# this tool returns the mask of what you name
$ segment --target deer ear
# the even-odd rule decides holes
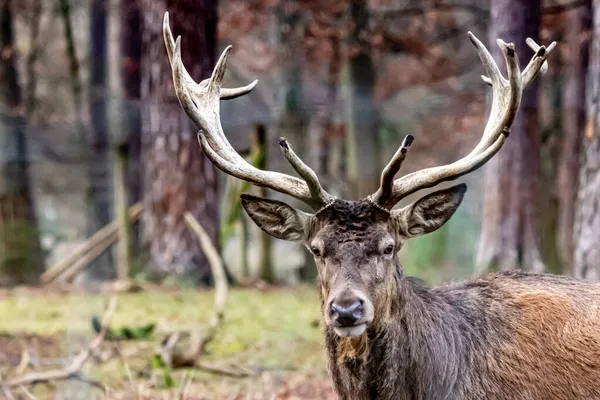
[[[392,214],[400,228],[400,234],[407,238],[414,237],[430,233],[438,229],[448,221],[460,205],[463,199],[467,188],[466,184],[460,184],[449,188],[434,192],[418,200],[412,204],[402,209],[392,211]]]
[[[291,241],[300,241],[305,239],[311,215],[296,209],[282,202],[274,200],[262,198],[246,194],[242,194],[241,199],[243,207],[252,220],[266,233],[276,238]]]

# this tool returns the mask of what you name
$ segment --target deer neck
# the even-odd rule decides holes
[[[335,385],[341,398],[356,399],[405,399],[427,397],[426,393],[446,393],[456,380],[460,364],[456,358],[462,352],[457,347],[462,342],[454,337],[452,327],[447,326],[442,311],[447,311],[449,305],[433,291],[404,276],[399,267],[396,277],[397,295],[390,305],[389,318],[360,337],[352,338],[340,338],[333,332],[326,331],[326,345],[328,350],[330,371]]]

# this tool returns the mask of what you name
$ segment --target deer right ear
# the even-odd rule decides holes
[[[266,233],[276,238],[291,241],[301,241],[306,238],[311,215],[296,209],[280,201],[262,198],[246,194],[242,194],[241,199],[243,207],[252,220]]]
[[[391,211],[398,224],[400,232],[404,237],[409,238],[427,234],[438,229],[448,221],[460,205],[463,199],[467,188],[466,184],[460,184],[449,188],[431,193],[402,209]]]

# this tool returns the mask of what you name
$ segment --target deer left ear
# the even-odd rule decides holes
[[[289,241],[301,241],[305,239],[311,215],[296,209],[280,201],[262,198],[243,193],[241,196],[242,205],[247,213],[256,224],[266,233],[276,238]]]
[[[460,184],[449,188],[434,192],[399,210],[392,211],[392,215],[399,227],[400,233],[404,237],[409,238],[418,236],[433,232],[445,224],[455,212],[461,203],[467,188],[466,184]]]

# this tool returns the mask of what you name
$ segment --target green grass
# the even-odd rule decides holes
[[[280,288],[261,291],[254,289],[234,289],[229,292],[224,321],[202,359],[219,363],[223,362],[261,368],[288,376],[314,376],[327,381],[326,365],[320,325],[320,307],[315,286],[302,286],[294,288]],[[0,297],[0,333],[15,336],[14,347],[26,333],[55,337],[55,348],[43,352],[58,357],[76,353],[94,336],[90,323],[93,316],[101,316],[108,301],[108,296],[93,295],[39,294],[15,294]],[[148,292],[119,294],[117,308],[110,327],[137,326],[153,322],[174,329],[195,327],[208,321],[213,311],[213,291],[184,290],[175,292]],[[131,370],[134,380],[148,382],[148,366],[159,340],[120,342],[121,352],[131,354],[126,357],[127,368],[118,357],[99,365],[91,362],[86,367],[87,374],[117,390],[129,390],[127,369]],[[206,393],[221,391],[243,393],[249,390],[260,390],[262,383],[253,378],[241,379],[227,378],[197,371],[195,375],[195,384],[203,386]],[[41,385],[34,392],[43,399],[51,398],[54,394]],[[181,381],[184,371],[178,371],[172,375],[177,382]],[[58,384],[59,391],[66,390],[72,383]]]
[[[315,287],[302,287],[297,288],[275,289],[262,292],[255,290],[231,290],[228,297],[224,323],[213,342],[207,348],[209,358],[222,359],[234,356],[238,359],[247,359],[257,363],[288,363],[311,364],[322,361],[320,318],[318,297]],[[48,294],[43,296],[9,297],[0,300],[0,331],[12,333],[22,332],[46,335],[92,335],[90,319],[95,315],[100,316],[106,303],[106,298],[101,296]],[[110,326],[139,325],[153,322],[175,328],[186,328],[207,322],[213,307],[213,292],[188,290],[175,293],[147,292],[118,295],[118,307]]]

